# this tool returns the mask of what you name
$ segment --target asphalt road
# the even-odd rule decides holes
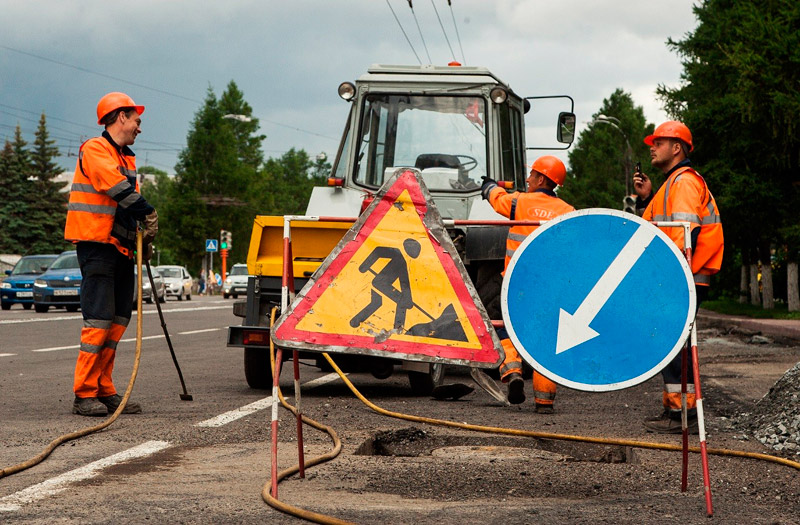
[[[170,335],[193,401],[180,400],[181,389],[154,305],[145,305],[142,359],[132,398],[143,404],[144,414],[123,416],[108,429],[60,446],[43,464],[0,480],[0,523],[295,523],[297,519],[270,508],[260,496],[269,475],[270,392],[252,390],[245,384],[241,350],[225,348],[226,326],[241,321],[232,314],[233,301],[215,297],[195,297],[189,302],[170,299],[163,307]],[[301,368],[304,410],[312,417],[335,428],[344,443],[342,456],[308,471],[306,480],[290,480],[280,485],[279,496],[293,504],[358,522],[521,523],[540,521],[580,523],[661,523],[668,519],[695,523],[705,520],[699,457],[691,456],[688,493],[679,492],[680,456],[663,452],[597,447],[462,432],[380,416],[359,403],[336,375],[305,365]],[[44,315],[16,307],[0,313],[0,468],[16,464],[37,454],[55,437],[103,421],[71,414],[73,373],[82,316],[55,309]],[[661,383],[657,378],[622,392],[595,395],[560,388],[555,416],[534,415],[530,402],[518,407],[501,407],[479,390],[456,403],[412,396],[402,373],[381,381],[366,374],[350,375],[368,399],[391,410],[483,425],[527,428],[541,431],[679,443],[678,437],[647,435],[640,422],[659,408]],[[715,331],[701,334],[710,446],[769,452],[729,423],[738,412],[748,409],[800,355],[798,346],[758,345]],[[784,467],[736,459],[711,458],[711,472],[718,522],[795,523],[800,511],[800,472]],[[122,393],[132,370],[136,315],[118,351],[114,382]],[[281,469],[295,464],[297,436],[293,419],[281,410],[279,462]],[[305,428],[306,458],[327,452],[331,448],[328,436]],[[400,452],[386,456],[377,452],[377,438],[388,435],[385,445]],[[291,374],[288,368],[281,376],[282,391],[291,399]],[[468,375],[451,370],[448,380],[472,384]]]

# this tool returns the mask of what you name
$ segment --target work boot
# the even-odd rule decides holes
[[[122,402],[122,396],[115,394],[111,396],[101,397],[98,398],[99,402],[106,406],[109,413],[114,413]],[[122,412],[124,414],[137,414],[143,412],[141,407],[137,402],[133,402],[129,399]]]
[[[108,414],[108,410],[105,405],[98,400],[98,398],[80,398],[76,396],[74,402],[72,410],[73,414],[77,414],[85,416],[105,416]]]
[[[535,412],[538,414],[553,414],[554,412],[554,408],[552,404],[550,404],[536,403],[535,408]]]
[[[507,399],[510,404],[520,404],[525,401],[524,382],[520,374],[513,373],[509,375],[508,386],[508,390]]]
[[[682,425],[679,412],[677,419],[673,417],[670,410],[666,409],[660,416],[645,420],[643,423],[648,432],[668,434],[682,434]],[[698,423],[696,414],[688,416],[687,421],[688,430],[690,434],[698,434]]]

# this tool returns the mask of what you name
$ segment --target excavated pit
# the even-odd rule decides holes
[[[353,454],[358,455],[408,457],[430,456],[455,460],[469,458],[475,460],[484,458],[490,461],[515,457],[522,459],[536,459],[549,461],[613,463],[637,463],[633,448],[620,446],[533,438],[502,436],[463,436],[444,434],[424,430],[414,427],[377,432],[363,442]]]

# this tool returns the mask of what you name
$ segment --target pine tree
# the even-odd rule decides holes
[[[68,195],[62,190],[68,183],[55,180],[64,170],[52,160],[59,155],[58,148],[54,146],[55,141],[49,138],[46,123],[46,117],[42,113],[35,136],[34,147],[31,153],[33,184],[33,190],[36,197],[32,205],[29,222],[37,234],[31,246],[31,253],[58,252],[70,246],[63,238],[66,216]]]
[[[32,172],[30,156],[18,124],[15,131],[13,142],[7,142],[2,153],[2,165],[0,189],[0,233],[0,252],[5,253],[28,254],[33,253],[32,245],[37,233],[37,228],[31,228],[29,223],[31,210],[35,197],[34,188],[31,182]]]

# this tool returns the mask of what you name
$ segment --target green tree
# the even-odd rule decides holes
[[[264,166],[262,183],[264,199],[263,198],[264,210],[260,213],[273,215],[296,214],[305,212],[313,187],[322,183],[330,170],[330,165],[323,160],[314,162],[305,151],[292,148],[279,158],[269,158]]]
[[[708,0],[693,8],[700,24],[684,40],[667,42],[682,58],[684,83],[678,88],[659,87],[659,93],[669,114],[685,122],[693,132],[695,147],[692,158],[717,198],[725,229],[727,261],[739,260],[746,265],[761,260],[764,276],[763,289],[770,289],[771,247],[795,241],[796,211],[800,201],[800,145],[796,130],[800,109],[800,35],[795,29],[800,23],[800,6],[795,2],[784,0],[757,2],[753,0]],[[732,264],[721,272],[723,288],[733,292],[738,288],[739,272]],[[790,257],[796,257],[797,249],[793,247],[786,250]]]
[[[35,136],[34,145],[31,155],[32,192],[35,196],[28,214],[28,227],[33,235],[33,240],[30,249],[31,253],[59,252],[71,246],[63,237],[66,218],[68,194],[62,190],[67,186],[67,182],[60,182],[55,179],[65,171],[52,160],[60,154],[58,148],[54,146],[55,141],[50,139],[46,124],[46,117],[42,113]]]
[[[13,142],[6,142],[2,155],[0,166],[0,231],[4,232],[0,237],[0,252],[7,253],[30,254],[37,232],[33,229],[29,228],[30,212],[35,197],[30,180],[33,176],[30,154],[26,147],[28,143],[23,140],[19,124],[15,130]]]
[[[259,168],[258,163],[263,156],[260,147],[261,136],[253,135],[258,127],[258,120],[253,118],[250,106],[246,104],[235,83],[231,82],[219,101],[210,87],[203,105],[196,114],[187,137],[187,146],[179,155],[175,179],[161,195],[166,197],[159,210],[162,227],[161,246],[173,256],[176,262],[187,265],[196,274],[205,253],[204,239],[217,239],[221,230],[232,230],[234,238],[231,261],[245,261],[253,218],[258,209]],[[230,114],[242,115],[244,120],[223,117]]]
[[[646,123],[642,106],[635,105],[631,95],[618,88],[605,100],[596,114],[592,115],[592,122],[588,128],[582,131],[569,154],[570,169],[566,183],[559,190],[559,196],[578,209],[594,207],[621,209],[624,196],[633,192],[632,178],[633,168],[637,162],[641,162],[643,171],[652,176],[656,185],[663,178],[657,170],[649,169],[649,158],[648,147],[643,144],[643,137],[652,132],[653,125]]]

